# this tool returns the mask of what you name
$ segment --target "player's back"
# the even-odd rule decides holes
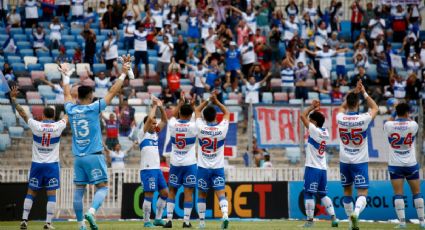
[[[411,166],[416,165],[417,161],[416,160],[415,140],[418,130],[418,124],[414,121],[406,119],[398,119],[394,121],[387,121],[384,126],[384,131],[388,138],[389,146],[389,166]]]
[[[347,163],[356,163],[354,164],[369,162],[368,147],[368,142],[367,133],[369,125],[372,120],[372,116],[368,113],[356,114],[358,113],[338,113],[337,116],[338,130],[340,138],[340,162]]]
[[[308,128],[309,134],[306,151],[306,161],[305,166],[311,167],[319,169],[326,170],[327,169],[326,156],[326,144],[329,139],[329,134],[327,129],[323,128],[316,127],[314,124],[310,123]]]
[[[170,134],[170,138],[172,143],[172,152],[170,157],[170,161],[171,165],[176,166],[186,166],[196,164],[196,155],[195,148],[197,133],[196,123],[194,121],[186,120],[178,120],[174,117],[169,120],[168,125],[168,129]]]
[[[196,124],[198,131],[198,167],[217,169],[215,168],[224,168],[224,146],[229,124],[228,120],[224,120],[217,124],[208,124],[200,118],[196,119]]]
[[[148,132],[144,132],[143,127],[143,125],[140,129],[138,137],[139,141],[139,145],[141,153],[141,157],[140,168],[142,170],[155,169],[159,169],[160,167],[160,162],[158,144],[158,134],[155,132],[152,133]]]
[[[65,109],[69,117],[69,122],[71,127],[72,133],[72,150],[73,154],[77,156],[82,156],[97,153],[103,151],[102,137],[99,114],[105,109],[106,105],[104,98],[87,105],[83,105],[70,103],[65,103]]]
[[[66,127],[66,121],[63,119],[57,122],[51,121],[44,121],[40,122],[30,118],[28,121],[28,125],[32,131],[33,135],[32,156],[32,161],[38,163],[48,163],[59,162],[59,158],[60,140],[62,132]]]

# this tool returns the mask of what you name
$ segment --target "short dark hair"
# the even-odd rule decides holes
[[[317,123],[315,124],[320,128],[322,128],[325,121],[325,117],[324,116],[321,112],[315,111],[313,112],[309,115],[309,118]]]
[[[346,100],[348,108],[352,109],[356,107],[358,105],[360,98],[359,100],[359,95],[356,93],[352,92],[348,94]]]
[[[45,107],[43,111],[44,118],[45,117],[49,119],[54,119],[55,115],[55,110],[53,108],[49,107]]]
[[[396,106],[396,112],[397,116],[404,116],[410,112],[410,108],[409,104],[405,103],[401,103]]]
[[[203,110],[203,114],[204,118],[207,122],[213,122],[216,118],[216,113],[217,113],[215,108],[213,106],[209,106],[207,107]]]
[[[187,117],[191,115],[192,115],[193,111],[193,110],[192,106],[188,104],[185,104],[181,106],[180,111],[179,111],[181,116]]]
[[[79,86],[78,89],[78,98],[81,100],[86,99],[89,94],[93,92],[93,88],[89,86]]]

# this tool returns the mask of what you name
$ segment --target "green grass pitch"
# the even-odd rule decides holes
[[[276,220],[246,221],[239,221],[235,220],[230,222],[229,229],[254,230],[270,230],[303,229],[299,226],[304,223],[300,221]],[[99,221],[98,224],[100,230],[113,230],[117,229],[130,230],[136,230],[144,229],[142,221]],[[369,223],[361,222],[359,226],[361,230],[366,229],[376,230],[393,229],[396,224],[380,223]],[[330,228],[330,222],[326,221],[318,221],[312,229],[312,230],[321,229],[348,229],[348,223],[340,223],[339,228]],[[54,222],[54,226],[58,230],[78,229],[76,222]],[[19,222],[0,222],[0,230],[19,229]],[[206,229],[220,229],[221,221],[206,221]],[[29,230],[43,229],[44,222],[34,221],[29,223]],[[173,229],[182,229],[182,221],[173,221]],[[419,225],[409,224],[407,229],[419,229]],[[198,228],[198,222],[196,221],[192,221],[193,229]],[[157,227],[153,229],[160,229]]]

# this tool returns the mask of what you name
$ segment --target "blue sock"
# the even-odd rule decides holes
[[[94,196],[92,206],[95,210],[98,210],[102,204],[108,192],[108,187],[101,187],[97,189]]]
[[[85,191],[85,188],[75,188],[74,194],[73,205],[77,220],[78,222],[83,221],[83,199]]]

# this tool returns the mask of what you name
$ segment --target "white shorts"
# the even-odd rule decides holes
[[[319,70],[321,74],[324,79],[329,79],[331,74],[331,70],[328,69],[324,66],[320,66]]]

